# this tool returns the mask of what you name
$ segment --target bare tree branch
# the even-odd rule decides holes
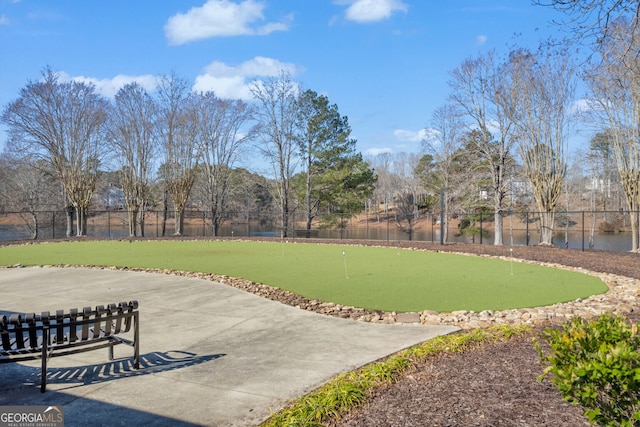
[[[61,82],[57,74],[47,67],[40,81],[28,83],[22,90],[19,98],[7,106],[2,116],[2,121],[9,127],[10,143],[17,150],[25,155],[29,154],[48,161],[61,181],[69,201],[75,209],[77,222],[76,235],[86,235],[86,225],[88,209],[95,189],[98,169],[103,153],[101,147],[103,126],[106,119],[107,102],[96,93],[94,87],[81,82]]]

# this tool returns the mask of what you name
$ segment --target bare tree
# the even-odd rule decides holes
[[[620,21],[610,28],[609,38],[600,51],[601,59],[587,72],[587,81],[592,93],[591,101],[592,112],[606,128],[618,171],[624,195],[631,215],[632,235],[632,251],[640,252],[640,220],[638,212],[640,205],[640,108],[640,41],[638,37],[640,29],[624,21]]]
[[[514,99],[516,122],[518,129],[518,143],[525,175],[532,185],[534,196],[540,213],[541,245],[553,245],[553,239],[556,208],[560,197],[567,168],[567,141],[569,134],[570,110],[574,101],[575,85],[575,69],[567,52],[545,47],[534,53],[521,49],[511,53],[509,66],[515,90]]]
[[[202,160],[201,169],[204,173],[203,188],[205,194],[207,207],[211,215],[213,236],[217,236],[220,228],[225,219],[225,211],[232,184],[233,169],[246,144],[254,137],[254,129],[250,124],[253,119],[254,112],[252,108],[243,101],[224,100],[217,98],[213,92],[207,92],[198,95],[197,99],[199,116],[198,122],[201,145]]]
[[[195,181],[198,166],[200,158],[198,135],[198,106],[194,95],[189,92],[189,83],[175,74],[160,77],[158,85],[158,93],[160,105],[160,119],[159,126],[160,144],[164,159],[163,171],[166,188],[173,204],[175,215],[175,235],[182,235],[184,231],[184,214],[191,190]]]
[[[488,169],[492,182],[494,218],[494,245],[503,245],[503,210],[505,210],[508,191],[508,175],[513,159],[512,151],[515,144],[513,119],[513,115],[510,110],[512,106],[507,95],[510,84],[509,80],[495,60],[495,52],[490,52],[466,60],[457,68],[450,72],[451,78],[449,85],[453,91],[451,99],[464,113],[468,121],[469,131],[473,130],[476,137],[472,138],[470,147],[474,155],[482,161],[479,166]]]
[[[375,170],[375,172],[378,178],[374,192],[374,198],[378,206],[382,203],[384,215],[388,217],[390,204],[396,189],[396,178],[392,170],[393,156],[391,153],[385,152],[377,155],[370,159],[370,163]],[[380,220],[380,210],[376,208],[375,210],[378,222]]]
[[[609,211],[613,209],[617,210],[620,205],[620,201],[615,202],[615,196],[620,196],[620,182],[613,150],[613,146],[611,138],[610,131],[606,130],[603,132],[599,132],[594,135],[589,142],[589,147],[587,152],[583,156],[587,161],[589,168],[591,180],[590,188],[594,197],[593,209],[600,207],[603,211],[603,221],[611,221]],[[595,122],[600,125],[602,124],[601,118],[597,117]],[[596,198],[597,193],[600,197]]]
[[[291,180],[296,169],[296,151],[297,147],[295,133],[297,110],[298,85],[292,81],[288,73],[284,71],[276,78],[271,78],[266,81],[254,81],[251,85],[251,91],[257,103],[257,116],[259,124],[259,133],[262,144],[258,147],[263,156],[270,162],[277,183],[276,194],[279,201],[281,237],[287,237],[290,224],[290,217],[294,210],[291,188]]]
[[[115,97],[115,102],[111,111],[108,128],[109,142],[113,148],[112,152],[120,168],[118,172],[128,212],[129,235],[133,237],[137,235],[138,214],[143,215],[149,199],[151,172],[152,163],[157,153],[157,134],[156,130],[157,120],[157,107],[154,101],[138,83],[131,83],[119,90]],[[144,236],[144,216],[140,220],[140,235]]]
[[[587,174],[587,181],[583,187],[588,190],[588,202],[589,204],[587,209],[590,213],[588,248],[593,249],[595,242],[595,234],[597,217],[596,214],[600,200],[598,196],[601,191],[603,194],[603,206],[606,206],[605,199],[606,198],[604,189],[608,178],[606,172],[605,159],[609,156],[599,149],[604,146],[600,143],[602,136],[597,136],[591,139],[589,150],[578,150],[576,154],[578,158],[582,159],[581,164]],[[603,218],[606,222],[606,207]]]
[[[565,15],[567,19],[562,19],[556,22],[569,31],[573,32],[575,40],[581,41],[585,39],[594,40],[596,44],[602,44],[611,35],[611,25],[620,19],[631,19],[636,28],[640,17],[640,2],[635,0],[534,0],[532,4],[551,7]]]
[[[15,158],[8,153],[0,158],[0,205],[6,210],[17,213],[30,233],[30,239],[39,239],[42,224],[40,218],[42,211],[50,209],[57,202],[60,191],[59,183],[45,162],[35,162],[28,158]]]
[[[106,119],[107,102],[96,93],[93,86],[78,81],[61,82],[59,76],[47,67],[43,73],[41,80],[35,82],[31,81],[22,89],[18,99],[7,106],[2,115],[2,122],[8,126],[10,135],[9,146],[17,153],[29,154],[49,162],[62,184],[69,202],[75,210],[77,222],[76,234],[80,236],[85,235],[88,210],[95,188],[98,168],[101,158],[102,129]]]
[[[461,120],[461,112],[455,104],[446,104],[436,109],[433,115],[431,131],[427,133],[433,137],[422,141],[423,150],[432,155],[435,163],[430,174],[425,177],[429,180],[422,183],[430,190],[444,197],[441,202],[444,208],[444,234],[442,238],[445,243],[448,238],[448,223],[453,203],[459,193],[463,188],[456,180],[455,159],[461,147],[461,138],[464,125]]]
[[[416,172],[419,164],[420,158],[418,154],[397,153],[393,162],[397,185],[394,199],[396,210],[396,227],[401,231],[407,234],[409,240],[413,240],[415,226],[419,223],[419,210],[418,205],[423,187],[420,178]]]

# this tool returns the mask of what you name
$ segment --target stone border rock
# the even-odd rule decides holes
[[[379,310],[369,310],[306,298],[282,289],[244,279],[209,273],[190,272],[168,269],[113,267],[86,265],[55,265],[50,267],[133,271],[174,275],[197,278],[231,286],[267,299],[279,302],[301,309],[331,316],[359,321],[390,324],[397,323],[418,323],[428,325],[452,325],[465,329],[483,328],[503,324],[524,324],[536,326],[545,326],[558,325],[575,316],[591,319],[608,312],[625,315],[637,309],[640,298],[640,280],[606,273],[593,272],[580,268],[569,267],[559,264],[545,263],[520,259],[454,252],[458,255],[486,257],[533,264],[574,271],[598,277],[610,288],[606,293],[564,303],[557,303],[550,306],[497,311],[487,310],[481,312],[467,311],[456,311],[449,313],[440,313],[428,310],[417,313],[406,313],[386,312]],[[25,268],[18,264],[8,268]]]

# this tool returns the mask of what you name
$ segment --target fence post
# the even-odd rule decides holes
[[[55,211],[52,211],[52,239],[55,239]]]
[[[434,214],[430,213],[431,230],[431,243],[434,243],[434,220],[433,215]]]
[[[369,238],[369,232],[368,221],[369,211],[367,207],[367,202],[365,202],[365,233],[367,241]]]
[[[108,238],[111,239],[111,230],[110,223],[111,225],[110,216],[110,212],[111,211],[107,210],[107,218]]]
[[[582,221],[582,251],[586,250],[585,249],[585,214],[584,209],[581,213]]]
[[[480,215],[480,245],[482,245],[483,241],[483,215],[481,210]]]
[[[440,192],[440,245],[444,245],[444,190],[441,189]]]
[[[386,240],[388,243],[389,239],[389,225],[390,217],[388,212],[387,213],[386,233]]]
[[[526,237],[525,235],[526,242],[526,246],[529,246],[529,213],[527,209],[525,218],[526,228]]]

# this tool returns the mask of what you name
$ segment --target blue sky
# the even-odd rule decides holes
[[[421,131],[430,124],[433,111],[445,102],[448,94],[448,71],[458,66],[466,58],[493,49],[504,55],[514,44],[533,48],[550,35],[562,36],[561,31],[549,21],[562,18],[553,9],[531,5],[531,0],[159,0],[152,1],[131,0],[0,0],[0,104],[2,108],[19,96],[19,91],[30,80],[37,80],[46,65],[66,77],[91,81],[104,96],[112,97],[123,84],[136,80],[151,89],[156,76],[173,72],[192,81],[196,90],[214,90],[219,97],[249,99],[248,82],[275,75],[284,67],[303,87],[325,95],[347,116],[360,151],[372,155],[382,152],[414,152],[420,150]],[[0,150],[6,139],[6,129],[0,129]]]

